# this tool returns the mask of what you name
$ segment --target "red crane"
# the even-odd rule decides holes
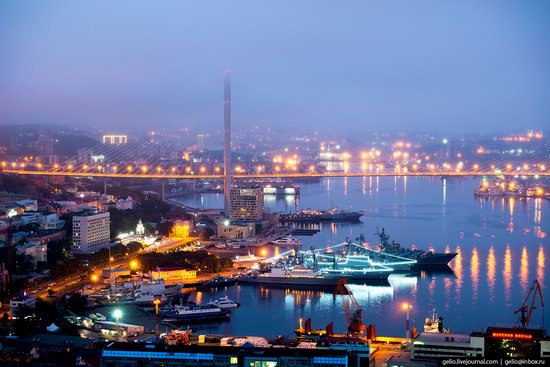
[[[529,325],[533,311],[536,307],[535,305],[538,294],[541,303],[543,319],[544,321],[544,303],[540,284],[536,278],[532,284],[530,289],[522,305],[519,309],[514,312],[516,314],[521,312],[520,322],[523,328],[527,328]]]

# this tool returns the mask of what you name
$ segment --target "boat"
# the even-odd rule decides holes
[[[186,304],[184,305],[170,305],[159,309],[159,314],[166,322],[189,321],[219,320],[229,319],[231,313],[227,310],[223,310],[219,307],[214,305],[206,305]]]
[[[345,268],[333,269],[328,268],[324,269],[320,269],[320,274],[333,277],[341,277],[346,279],[348,283],[359,282],[364,281],[375,280],[386,281],[391,273],[394,271],[393,269],[384,267],[375,267],[358,269],[352,268]]]
[[[346,242],[335,246],[322,252],[322,250],[315,250],[299,253],[300,260],[311,268],[318,268],[330,274],[345,276],[350,280],[386,278],[393,272],[407,272],[411,270],[412,266],[416,264],[416,260],[410,259],[395,255],[381,253],[375,250],[369,249],[362,245],[346,240]]]
[[[295,185],[289,186],[285,185],[271,186],[273,185],[268,185],[262,188],[265,195],[293,195],[298,196],[300,192],[300,187]]]
[[[281,222],[308,223],[331,222],[359,222],[363,212],[357,212],[342,210],[335,208],[327,210],[306,209],[292,214],[283,214],[279,217]]]
[[[283,237],[276,240],[271,241],[270,243],[277,245],[286,246],[301,246],[302,242],[302,241],[293,237],[289,235],[290,236]]]
[[[259,256],[254,255],[249,252],[248,251],[248,255],[236,255],[232,262],[239,263],[258,262],[258,261],[265,260],[265,257]]]
[[[229,278],[218,275],[213,278],[209,280],[202,284],[202,286],[209,288],[225,287],[233,285],[238,281],[234,278]]]
[[[208,303],[208,305],[216,306],[223,310],[233,309],[239,307],[239,303],[236,302],[230,299],[226,296],[215,300]]]
[[[174,285],[166,286],[164,279],[159,279],[161,280],[150,281],[138,283],[135,288],[135,293],[148,294],[150,293],[156,296],[164,295],[169,296],[179,294],[181,289],[181,285]]]
[[[239,277],[237,281],[244,283],[250,283],[264,285],[287,286],[306,286],[310,287],[323,286],[335,286],[345,284],[346,279],[339,276],[330,276],[324,275],[319,271],[300,266],[300,267],[287,268],[283,267],[272,267],[268,272],[262,273],[255,273]]]
[[[419,268],[431,266],[440,266],[447,265],[458,253],[437,253],[430,251],[414,250],[412,249],[402,248],[400,244],[395,242],[389,242],[389,237],[385,232],[384,227],[381,232],[376,232],[380,239],[379,251],[381,254],[392,255],[412,260],[416,260],[416,262],[413,266],[413,268]]]
[[[159,296],[156,296],[151,293],[147,293],[143,294],[136,294],[135,297],[132,302],[133,303],[139,306],[149,306],[153,305],[155,300],[159,300],[161,304],[167,303],[168,299],[164,294],[163,294]]]
[[[104,315],[98,312],[94,313],[89,314],[89,318],[95,321],[106,321],[107,319],[108,318]]]
[[[424,328],[424,332],[429,333],[450,333],[450,329],[444,329],[443,324],[443,319],[442,317],[437,315],[435,307],[432,311],[432,316],[425,319]]]

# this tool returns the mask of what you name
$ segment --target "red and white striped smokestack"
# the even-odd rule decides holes
[[[231,72],[227,69],[224,74],[224,213],[226,217],[230,217],[230,191],[232,183],[231,174]]]

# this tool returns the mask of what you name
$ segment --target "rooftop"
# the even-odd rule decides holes
[[[441,333],[432,333],[420,332],[414,340],[414,342],[444,343],[454,342],[455,343],[470,343],[470,334]]]

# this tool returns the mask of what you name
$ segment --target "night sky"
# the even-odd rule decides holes
[[[0,1],[0,124],[43,123],[126,131],[139,128],[190,127],[205,131],[221,128],[223,117],[223,74],[225,69],[232,69],[234,125],[238,128],[275,126],[329,131],[333,129],[355,131],[380,130],[436,130],[448,132],[483,132],[550,127],[550,2],[546,0],[364,1],[178,1],[109,0],[13,1]]]

